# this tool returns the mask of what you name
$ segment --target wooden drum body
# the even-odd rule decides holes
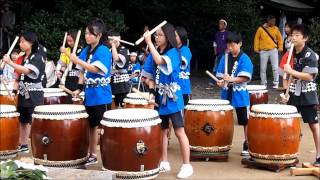
[[[66,104],[67,96],[67,95],[62,89],[58,88],[45,88],[43,89],[44,93],[44,105],[57,104]]]
[[[56,167],[69,167],[76,168],[81,166],[87,159],[89,139],[89,126],[87,118],[88,116],[84,106],[80,105],[73,105],[49,105],[37,106],[34,111],[31,132],[31,141],[32,151],[35,163],[47,166]]]
[[[250,104],[251,106],[257,104],[268,104],[268,91],[266,87],[267,86],[261,85],[248,85],[247,88],[249,92],[250,96]]]
[[[221,156],[228,157],[228,152],[231,148],[233,136],[234,129],[233,114],[233,108],[227,100],[209,99],[196,99],[194,100],[190,100],[188,104],[185,108],[185,130],[189,140],[190,144],[190,149],[191,153],[190,156],[195,158],[200,157],[217,157]]]
[[[293,163],[297,160],[298,156],[298,152],[300,140],[300,123],[301,117],[297,110],[294,106],[275,104],[261,104],[252,106],[248,123],[248,136],[249,152],[252,159],[258,162],[268,164],[272,163],[277,164],[289,164]]]
[[[138,94],[136,93],[128,93],[125,99],[124,100],[125,104],[125,108],[139,108],[154,109],[154,105],[147,102],[149,101],[146,100]],[[143,93],[146,94],[148,97],[149,95],[149,93]]]
[[[16,107],[12,105],[0,105],[0,160],[10,159],[16,157],[19,144],[19,114],[16,110]]]
[[[161,121],[157,111],[149,109],[129,108],[131,109],[122,109],[112,110],[105,112],[103,120],[101,121],[103,132],[100,140],[101,156],[103,164],[103,169],[112,171],[111,172],[115,175],[117,179],[153,179],[159,175],[159,165],[162,153],[162,144],[161,129],[160,125]]]

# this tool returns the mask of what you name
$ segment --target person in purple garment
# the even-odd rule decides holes
[[[218,25],[219,31],[215,33],[213,44],[215,59],[215,61],[213,69],[213,73],[215,74],[217,69],[217,67],[221,58],[224,54],[226,49],[227,49],[227,44],[226,39],[229,32],[230,31],[226,30],[227,26],[227,21],[223,19],[220,19],[218,23]],[[212,85],[216,83],[212,80],[211,79],[209,85]]]

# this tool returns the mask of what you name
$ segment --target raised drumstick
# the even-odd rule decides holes
[[[76,53],[78,46],[81,34],[81,30],[79,30],[77,34],[77,35],[74,46],[72,52],[72,53]],[[68,67],[69,72],[72,68],[73,62],[72,64],[71,60],[68,66]]]
[[[217,82],[220,80],[218,79],[211,73],[207,70],[206,69],[206,74],[211,77],[211,78]]]
[[[227,75],[228,75],[228,53],[225,53],[225,67],[224,74]],[[224,87],[227,88],[228,83],[226,80]]]
[[[289,51],[289,53],[286,64],[290,64],[290,62],[292,55],[294,47],[294,46],[292,43]],[[284,73],[283,78],[284,79],[286,79],[287,75],[287,73]]]
[[[113,40],[114,39],[124,44],[129,44],[127,45],[135,46],[135,44],[124,40],[114,38],[109,36],[108,39]]]
[[[150,31],[149,32],[148,34],[151,35],[156,32],[159,28],[163,27],[167,22],[168,21],[164,21],[158,25]],[[135,42],[136,45],[139,45],[144,39],[143,35],[142,37]]]
[[[158,104],[154,102],[150,102],[149,99],[149,97],[148,97],[144,94],[140,92],[140,91],[133,87],[132,90],[133,92],[138,94],[138,95],[142,97],[146,100],[149,101],[147,102],[153,104],[157,107],[159,107],[159,105]]]
[[[14,40],[7,53],[5,54],[10,55],[14,48],[19,39],[19,36],[16,36]],[[3,69],[5,65],[5,62],[2,62],[0,66],[0,69]]]
[[[65,82],[66,77],[69,71],[71,71],[73,64],[71,61],[70,59],[70,61],[62,76],[61,80],[61,84],[64,84]],[[72,50],[72,53],[76,53],[78,46],[81,34],[81,30],[79,30],[77,34],[77,35],[74,46]]]
[[[64,35],[63,43],[62,47],[65,47],[66,43],[67,36],[67,32],[65,32],[65,37]]]

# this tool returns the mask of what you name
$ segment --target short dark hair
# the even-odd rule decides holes
[[[310,33],[310,31],[308,27],[309,26],[307,26],[304,24],[297,24],[293,26],[291,30],[291,34],[293,31],[297,31],[300,32],[303,36],[305,38],[309,37]]]
[[[87,27],[90,33],[96,36],[100,33],[103,34],[105,33],[105,27],[104,22],[100,19],[96,19],[88,23]]]
[[[242,39],[240,34],[235,32],[229,32],[227,36],[227,43],[232,43],[233,42],[238,44],[238,43],[242,42]]]
[[[179,36],[181,40],[182,45],[187,45],[188,40],[188,36],[187,32],[185,28],[181,26],[177,26],[179,27],[176,27],[176,31]]]

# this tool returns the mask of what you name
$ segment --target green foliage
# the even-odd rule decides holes
[[[134,7],[135,11],[130,12],[129,17],[129,22],[134,22],[139,27],[143,27],[143,25],[148,25],[152,27],[161,21],[165,19],[167,20],[176,26],[185,26],[188,32],[190,41],[190,47],[193,54],[193,62],[198,61],[199,67],[202,68],[211,68],[207,66],[213,65],[213,51],[212,42],[214,37],[214,33],[218,30],[218,20],[222,18],[228,21],[228,27],[230,30],[239,32],[243,35],[244,43],[243,50],[256,60],[257,59],[253,52],[253,40],[256,29],[261,24],[261,20],[257,5],[257,1],[253,0],[239,0],[235,1],[229,0],[203,0],[199,1],[187,0],[177,0],[173,1],[167,0],[135,0],[123,5],[126,10]]]
[[[311,23],[309,27],[310,29],[311,34],[310,35],[310,44],[312,48],[316,53],[320,54],[320,18],[319,17],[311,19]]]
[[[52,7],[51,11],[47,10],[40,9],[34,9],[30,8],[30,3],[20,3],[21,9],[27,9],[22,12],[30,15],[26,16],[19,15],[22,23],[16,27],[16,31],[34,31],[39,34],[41,43],[48,48],[48,57],[51,59],[57,60],[59,56],[59,48],[62,44],[63,37],[65,31],[72,29],[80,29],[81,27],[83,37],[84,33],[84,29],[87,23],[96,18],[101,18],[105,23],[108,28],[106,30],[116,30],[121,32],[126,30],[127,28],[124,24],[124,16],[118,11],[111,11],[110,6],[111,0],[102,0],[98,1],[90,0],[79,0],[75,1],[65,0],[53,0],[54,7]],[[16,3],[19,3],[23,0],[16,0]],[[84,43],[82,38],[82,45]]]
[[[309,27],[310,29],[311,34],[310,35],[310,45],[313,50],[319,55],[320,55],[320,18],[319,17],[311,19],[311,23]],[[320,76],[318,75],[317,81],[318,95],[320,95]],[[320,65],[320,62],[319,63]]]
[[[31,180],[43,180],[43,176],[47,175],[46,174],[45,172],[37,169],[35,170],[29,170],[21,168],[19,168],[17,164],[14,161],[10,160],[6,162],[1,162],[0,167],[0,179],[17,180],[22,180],[26,179]]]

